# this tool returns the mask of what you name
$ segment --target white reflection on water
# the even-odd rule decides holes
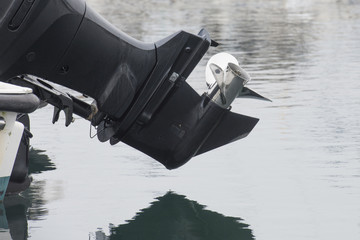
[[[89,123],[79,119],[67,129],[63,125],[63,118],[54,127],[51,123],[52,108],[45,108],[32,114],[33,147],[45,150],[58,169],[33,176],[36,181],[47,181],[42,190],[47,214],[42,221],[29,221],[29,235],[34,239],[86,239],[89,232],[94,232],[99,227],[107,230],[109,222],[118,225],[133,218],[140,209],[147,208],[153,200],[171,190],[206,205],[207,209],[245,220],[256,239],[360,239],[360,233],[360,119],[360,67],[360,1],[266,1],[262,0],[250,1],[174,1],[166,0],[134,2],[105,0],[101,1],[89,0],[88,4],[95,8],[114,24],[130,35],[144,41],[156,41],[181,29],[195,33],[205,26],[214,39],[223,44],[216,48],[211,49],[187,81],[201,93],[205,90],[204,77],[204,67],[210,56],[218,52],[227,51],[235,55],[253,78],[250,87],[263,95],[272,99],[273,103],[239,100],[233,106],[233,111],[261,118],[260,122],[247,138],[193,159],[178,170],[168,171],[155,161],[123,144],[112,147],[88,138]]]

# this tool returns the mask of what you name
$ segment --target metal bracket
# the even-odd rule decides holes
[[[10,80],[11,83],[22,86],[31,88],[34,94],[41,100],[54,106],[54,110],[53,114],[52,123],[58,122],[60,112],[63,110],[65,114],[65,126],[69,126],[73,120],[73,113],[74,113],[90,121],[92,116],[94,115],[93,111],[98,111],[89,104],[76,98],[68,93],[64,93],[54,88],[54,87],[42,80],[37,78],[35,79],[25,75],[25,76],[14,78]]]

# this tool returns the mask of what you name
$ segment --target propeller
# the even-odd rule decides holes
[[[239,66],[238,62],[235,57],[227,53],[219,53],[210,58],[206,67],[206,83],[209,89],[208,93],[212,100],[222,107],[224,108],[228,108],[235,98],[245,98],[245,97],[258,99],[261,100],[272,101],[267,98],[262,96],[254,91],[244,86],[251,80],[250,75],[242,68]]]

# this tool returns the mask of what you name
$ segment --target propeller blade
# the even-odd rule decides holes
[[[210,68],[217,83],[222,92],[223,92],[224,88],[224,71],[217,65],[213,63],[211,63],[210,66]]]
[[[217,65],[213,63],[212,63],[209,65],[213,75],[220,90],[221,103],[226,104],[227,101],[225,95],[225,88],[224,75],[224,71]]]
[[[238,94],[237,98],[252,98],[261,100],[273,102],[271,100],[265,97],[246,87],[243,87],[242,91]]]

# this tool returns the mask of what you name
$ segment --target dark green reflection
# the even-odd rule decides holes
[[[49,157],[45,154],[45,150],[41,150],[32,148],[30,148],[29,153],[29,174],[33,174],[40,173],[45,171],[54,170],[56,169],[55,165],[51,161]]]
[[[48,209],[44,207],[46,201],[43,197],[44,189],[46,184],[46,180],[38,180],[34,179],[31,184],[29,188],[25,191],[20,194],[30,201],[30,206],[28,212],[28,220],[40,220],[44,218],[48,213]],[[50,158],[46,155],[44,150],[42,150],[31,148],[29,152],[29,174],[33,174],[32,175],[56,169],[55,165],[51,162]]]
[[[137,239],[155,239],[159,240],[180,239],[191,239],[203,240],[228,239],[226,240],[238,239],[245,240],[254,239],[252,232],[247,224],[243,223],[241,218],[228,217],[218,213],[205,209],[205,206],[201,205],[195,201],[188,200],[185,196],[178,195],[173,192],[168,193],[154,201],[149,208],[143,209],[131,220],[126,223],[110,229],[110,235],[108,239],[113,240],[128,239],[126,240]]]
[[[28,238],[28,227],[26,214],[30,203],[28,200],[18,195],[11,196],[5,197],[4,202],[0,204],[0,228],[3,232],[0,235],[0,239],[4,238],[5,239],[20,240],[24,240]]]

